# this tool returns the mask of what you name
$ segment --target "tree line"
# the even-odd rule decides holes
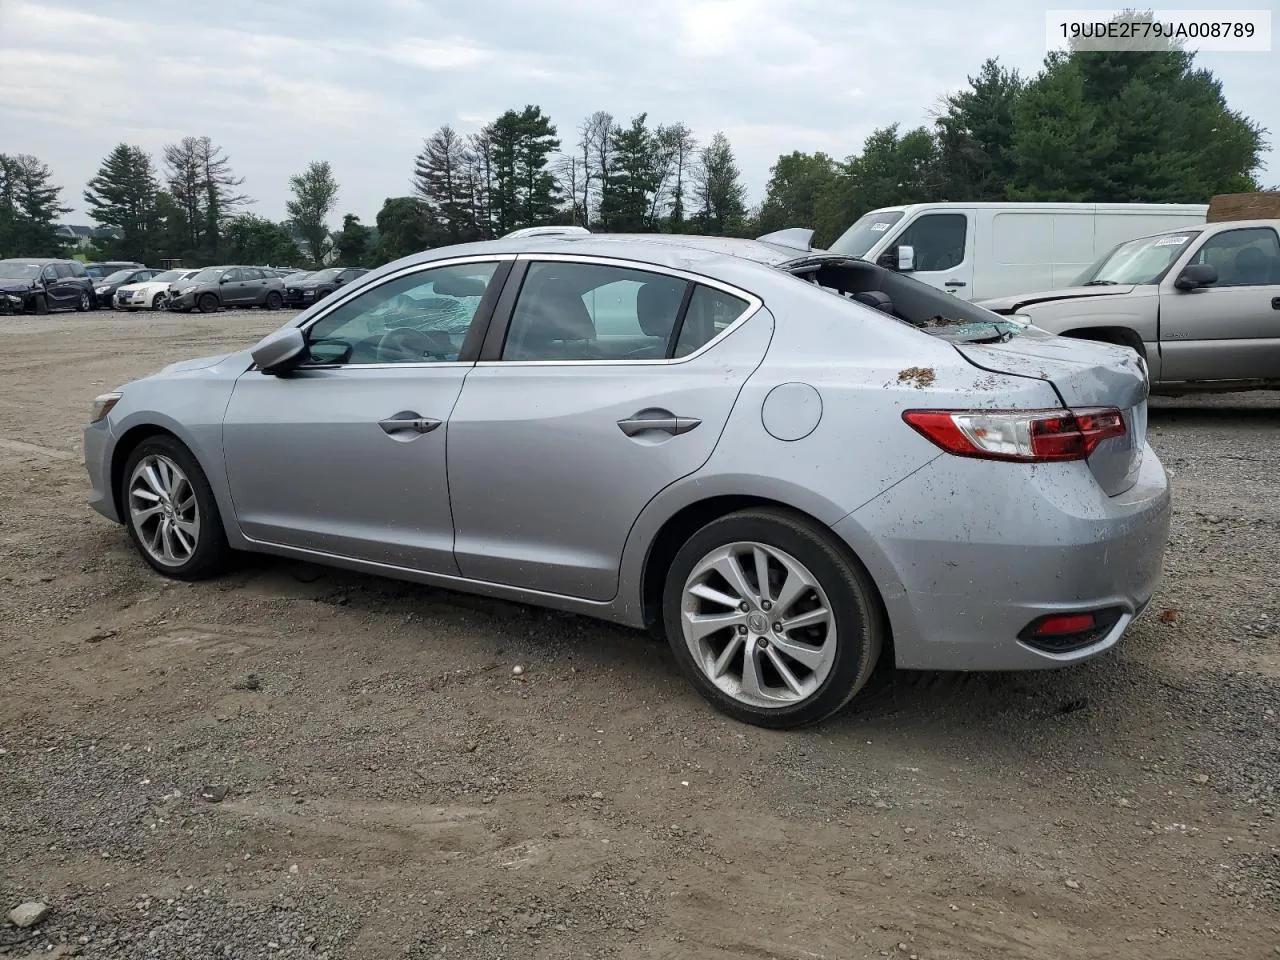
[[[646,112],[623,121],[604,111],[593,113],[565,136],[537,104],[507,111],[472,135],[445,124],[426,137],[410,171],[410,193],[386,199],[372,226],[347,212],[336,231],[329,227],[338,210],[339,186],[327,161],[313,161],[291,179],[286,222],[256,216],[226,153],[208,137],[187,137],[164,147],[160,167],[144,149],[123,142],[112,149],[83,193],[95,222],[114,228],[113,236],[95,240],[95,256],[151,262],[178,256],[189,264],[217,262],[373,265],[434,246],[488,239],[530,225],[575,224],[600,232],[685,232],[746,237],[792,226],[812,226],[817,244],[826,246],[863,213],[877,207],[934,200],[973,201],[1207,202],[1213,194],[1253,190],[1267,132],[1227,104],[1218,80],[1181,49],[1160,52],[1060,52],[1050,54],[1038,74],[1029,78],[988,59],[962,89],[940,98],[930,124],[903,132],[897,124],[875,130],[857,153],[840,160],[820,152],[783,154],[772,168],[760,205],[750,210],[732,145],[721,132],[701,144],[685,123],[654,123]],[[34,156],[0,154],[0,255],[55,255],[63,249],[53,227],[67,209],[46,165]]]

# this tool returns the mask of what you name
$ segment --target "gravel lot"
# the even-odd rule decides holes
[[[246,344],[280,323],[285,315],[248,311],[206,316],[92,314],[0,319],[0,915],[25,900],[49,903],[50,917],[29,930],[0,923],[0,954],[165,958],[839,958],[1159,958],[1280,956],[1280,736],[1280,393],[1154,401],[1153,442],[1173,475],[1177,503],[1165,583],[1150,612],[1115,653],[1065,672],[1012,675],[879,674],[849,712],[817,729],[783,735],[738,725],[713,712],[679,677],[665,648],[638,634],[579,618],[276,560],[255,559],[219,581],[191,586],[164,581],[134,556],[123,531],[87,509],[79,434],[92,396],[166,363]]]

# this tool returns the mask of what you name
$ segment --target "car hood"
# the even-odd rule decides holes
[[[167,282],[141,281],[123,285],[117,288],[117,292],[128,292],[162,290],[166,289],[171,285]]]
[[[4,279],[0,279],[0,292],[26,292],[33,289],[33,282],[25,280]]]
[[[226,353],[215,355],[176,362],[162,368],[158,373],[165,374],[179,373],[187,371],[207,369],[216,366],[234,355],[234,353]]]
[[[977,305],[998,313],[1012,313],[1034,304],[1065,300],[1124,295],[1134,291],[1135,285],[1104,285],[1071,287],[1048,291],[1025,293],[1007,297],[979,301]]]

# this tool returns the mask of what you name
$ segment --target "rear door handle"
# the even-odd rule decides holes
[[[442,421],[431,418],[425,418],[414,412],[402,412],[392,417],[381,420],[378,424],[388,435],[411,432],[422,434],[429,433],[441,425]]]
[[[673,416],[662,410],[657,416],[644,410],[635,416],[617,421],[619,428],[630,438],[646,431],[661,431],[673,436],[684,434],[696,428],[702,421],[697,418]]]

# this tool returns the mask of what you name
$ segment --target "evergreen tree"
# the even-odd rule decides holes
[[[379,245],[375,255],[379,263],[384,263],[431,248],[434,237],[428,223],[430,212],[422,201],[415,197],[386,198],[376,220],[379,237]]]
[[[51,184],[52,174],[48,167],[36,157],[28,154],[0,154],[0,257],[46,257],[63,255],[63,244],[56,231],[57,219],[71,209],[61,204],[59,197],[62,188]]]
[[[603,180],[605,189],[600,212],[602,222],[607,223],[610,230],[621,232],[637,232],[649,229],[651,205],[659,185],[659,178],[656,137],[646,126],[646,113],[634,118],[628,128],[615,127],[612,133],[613,151],[613,164]]]
[[[246,196],[235,191],[245,180],[232,172],[228,156],[208,136],[202,137],[187,137],[164,148],[166,181],[173,205],[176,222],[173,228],[183,239],[182,255],[209,258],[217,256],[221,222],[232,214],[235,208],[252,201]]]
[[[936,118],[935,126],[939,155],[942,198],[955,201],[987,201],[1003,199],[1016,170],[1012,149],[1014,133],[1014,112],[1026,84],[1016,71],[1003,69],[995,59],[987,59],[976,76],[968,77],[968,88],[943,98],[944,111]]]
[[[444,125],[425,140],[423,148],[416,158],[413,180],[415,194],[428,203],[440,219],[441,226],[451,243],[477,239],[476,200],[470,175],[473,169],[474,160],[469,143],[449,125]]]
[[[815,245],[826,247],[848,224],[836,227],[824,222],[820,214],[820,200],[831,192],[837,175],[837,166],[834,160],[824,153],[809,154],[794,152],[789,155],[780,157],[771,172],[757,219],[756,229],[762,234],[793,227],[809,227],[815,230]]]
[[[102,252],[105,258],[149,262],[155,259],[159,249],[160,224],[157,207],[158,182],[151,157],[141,148],[120,142],[105,158],[96,176],[88,183],[84,196],[91,215],[99,224],[119,228],[121,239],[106,243]]]

